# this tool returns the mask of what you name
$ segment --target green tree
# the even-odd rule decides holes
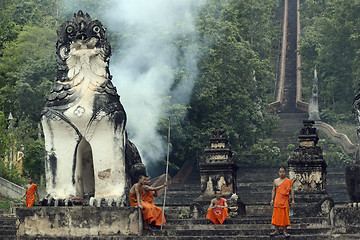
[[[0,159],[3,161],[4,158],[8,153],[12,140],[11,136],[9,134],[7,127],[7,121],[5,115],[0,110]]]
[[[179,167],[186,159],[195,161],[199,159],[208,143],[211,132],[215,127],[222,126],[227,132],[234,150],[239,152],[254,145],[259,139],[267,136],[276,122],[276,119],[268,115],[266,102],[272,98],[272,91],[275,79],[273,70],[277,68],[273,56],[273,50],[264,51],[270,47],[277,44],[279,37],[278,25],[275,18],[269,16],[280,6],[276,3],[267,4],[263,9],[271,9],[270,13],[259,10],[260,4],[252,5],[245,1],[209,1],[198,18],[197,27],[200,43],[199,73],[196,79],[189,106],[174,109],[189,109],[183,122],[179,121],[173,129],[172,146],[172,159]],[[267,23],[271,28],[264,30],[261,26],[262,21]],[[264,40],[259,35],[268,33],[268,38]],[[253,24],[247,20],[249,16],[253,16]],[[162,134],[166,135],[165,126],[163,125]],[[253,78],[255,70],[256,80]]]
[[[0,102],[6,112],[11,112],[18,118],[27,118],[34,123],[35,128],[40,118],[40,113],[46,101],[46,97],[51,89],[52,83],[56,73],[56,60],[54,50],[54,42],[56,42],[55,32],[52,29],[26,26],[19,34],[18,38],[10,44],[4,49],[2,60],[6,64],[0,65],[0,74],[7,76],[1,89]]]
[[[359,59],[358,54],[360,47],[359,37],[360,31],[358,27],[360,22],[359,12],[360,10],[360,2],[353,0],[348,1],[340,0],[316,1],[304,0],[301,6],[301,19],[303,26],[301,41],[302,66],[305,85],[305,98],[308,98],[311,91],[314,65],[317,66],[318,71],[320,98],[320,109],[322,118],[329,122],[335,122],[338,114],[345,114],[347,119],[351,119],[351,105],[359,80]]]
[[[40,113],[46,101],[46,97],[49,93],[54,78],[56,74],[56,57],[55,53],[56,33],[56,29],[58,22],[58,13],[59,1],[55,0],[14,0],[12,1],[2,1],[0,12],[1,17],[0,22],[0,109],[7,117],[11,111],[15,118],[12,130],[13,134],[15,146],[10,146],[16,150],[19,150],[21,144],[25,146],[25,174],[30,173],[38,177],[43,173],[43,162],[44,144],[38,139],[38,132],[37,127],[40,120]]]
[[[4,178],[15,183],[20,184],[20,185],[24,183],[23,179],[20,177],[16,168],[12,168],[8,161],[6,165],[5,159],[11,155],[12,153],[11,149],[14,145],[14,140],[13,135],[9,132],[7,124],[7,120],[5,116],[1,111],[0,113],[0,177]]]

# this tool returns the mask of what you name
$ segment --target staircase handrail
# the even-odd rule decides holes
[[[270,106],[272,106],[276,108],[280,107],[282,102],[283,102],[284,93],[285,73],[286,54],[287,46],[287,33],[288,17],[287,19],[288,11],[288,0],[285,0],[284,3],[283,29],[281,55],[280,74],[279,79],[279,83],[277,86],[277,93],[275,102],[270,103]]]
[[[14,183],[8,180],[1,177],[0,178],[0,194],[7,197],[16,198],[21,198],[22,196],[26,191],[26,189],[25,188]]]
[[[339,143],[342,149],[346,154],[350,155],[354,154],[358,150],[359,146],[358,144],[353,144],[346,134],[342,133],[338,133],[331,125],[321,121],[316,121],[315,126],[318,130],[320,130],[325,133],[328,137],[332,138],[335,141]]]
[[[302,111],[307,112],[308,112],[308,103],[302,101],[302,79],[301,64],[300,45],[301,24],[300,21],[300,11],[299,13],[300,5],[300,0],[297,0],[297,49],[296,74],[296,108]]]

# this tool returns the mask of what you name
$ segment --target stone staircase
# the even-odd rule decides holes
[[[200,175],[198,171],[199,170],[194,170],[184,183],[180,184],[172,184],[169,188],[168,186],[167,192],[166,205],[177,206],[189,207],[192,202],[196,198],[201,194],[200,183]],[[159,206],[162,206],[163,202],[163,196],[160,197],[154,200],[155,204]]]
[[[6,215],[2,214],[1,216],[0,214],[0,239],[5,240],[9,240],[16,239],[16,231],[17,233],[16,226],[16,217],[12,215]]]
[[[281,112],[292,113],[301,112],[296,109],[296,102],[297,80],[297,55],[296,51],[297,47],[297,4],[296,0],[288,0],[287,29],[286,33],[287,35],[287,41],[286,54],[285,69],[284,90],[283,103],[282,107]]]
[[[163,231],[146,231],[144,235],[145,239],[242,239],[253,240],[269,238],[269,233],[273,231],[271,226],[269,223],[271,216],[248,216],[234,219],[227,219],[223,225],[214,225],[204,218],[195,220],[175,219],[168,217],[168,221]],[[330,230],[331,230],[326,219],[324,218],[310,218],[302,219],[299,218],[295,219],[291,219],[293,225],[289,228],[288,232],[292,234],[292,239],[322,239],[318,237],[327,237]]]
[[[253,240],[269,238],[269,233],[273,231],[273,227],[271,223],[272,208],[269,204],[271,193],[273,179],[277,176],[277,168],[240,168],[238,171],[238,192],[241,199],[246,205],[247,216],[239,216],[236,218],[228,218],[223,225],[217,226],[213,225],[210,221],[205,218],[205,213],[201,214],[198,219],[189,219],[190,205],[194,199],[200,195],[200,177],[198,172],[194,171],[186,182],[179,184],[170,185],[167,190],[167,196],[165,214],[167,222],[162,230],[144,231],[143,236],[108,236],[88,237],[85,239],[110,239],[114,240],[119,239],[195,239],[249,239]],[[360,235],[354,234],[332,234],[333,230],[331,227],[328,217],[294,217],[290,216],[291,225],[288,230],[291,235],[291,239],[305,239],[309,240],[316,239],[360,239]],[[347,202],[346,188],[343,169],[334,169],[328,168],[327,188],[329,196],[335,200],[335,204],[342,204]],[[0,239],[15,239],[16,230],[14,217],[3,215],[0,219],[3,231],[0,235]],[[163,198],[155,199],[156,204],[161,207]],[[25,239],[51,239],[48,237],[37,237]],[[286,238],[282,235],[273,238],[282,239]],[[63,238],[66,239],[80,239],[78,238]]]
[[[191,181],[187,181],[185,184],[171,185],[168,190],[167,199],[167,205],[165,212],[167,222],[162,231],[145,231],[141,239],[254,239],[268,239],[273,227],[271,223],[272,208],[269,204],[272,186],[272,182],[277,176],[277,169],[272,168],[254,169],[243,169],[238,170],[238,192],[241,199],[246,205],[246,209],[247,215],[236,218],[228,218],[223,225],[215,226],[206,219],[204,214],[198,219],[179,219],[179,217],[184,217],[189,211],[189,205],[200,193],[200,182],[198,174],[193,173]],[[291,235],[291,239],[359,239],[360,235],[354,234],[332,234],[331,226],[328,217],[290,217],[291,225],[288,230]],[[329,196],[333,198],[336,204],[347,202],[347,196],[343,169],[334,169],[328,168],[328,190]],[[286,238],[282,235],[274,238]],[[160,204],[161,200],[156,200]]]
[[[278,177],[277,168],[243,168],[238,170],[237,178],[238,180],[237,187],[239,196],[246,205],[263,204],[269,203],[271,197],[272,183],[274,179]],[[348,197],[346,188],[345,177],[345,168],[334,168],[328,167],[327,172],[327,183],[326,187],[328,195],[334,200],[335,204],[343,204],[348,202]]]
[[[280,118],[278,127],[274,132],[272,137],[273,141],[272,145],[280,148],[281,152],[286,152],[287,147],[289,144],[293,144],[297,147],[299,144],[298,136],[299,136],[300,131],[303,126],[303,120],[307,120],[308,118],[308,114],[306,113],[296,112],[294,113],[283,112],[279,113],[275,114]]]
[[[287,147],[290,143],[298,147],[298,134],[303,125],[302,121],[308,119],[308,113],[303,111],[305,109],[300,110],[297,106],[298,102],[297,96],[298,92],[298,75],[297,68],[298,64],[297,51],[297,40],[298,36],[297,25],[297,0],[286,0],[287,8],[284,8],[284,18],[283,39],[283,43],[282,56],[282,62],[280,74],[282,76],[277,85],[277,99],[278,103],[274,115],[277,115],[280,119],[278,127],[274,132],[272,137],[273,141],[272,145],[280,148],[282,153],[286,152]]]

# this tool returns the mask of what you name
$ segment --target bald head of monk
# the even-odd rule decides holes
[[[145,184],[146,178],[148,176],[140,175],[138,179],[138,183],[140,187],[141,186]]]
[[[27,179],[27,181],[29,184],[33,184],[33,181],[31,176],[30,175]]]
[[[221,199],[221,191],[220,190],[216,190],[215,192],[216,196],[216,199],[219,200]]]
[[[283,179],[286,177],[286,169],[284,167],[280,167],[278,173],[280,178]]]
[[[144,185],[150,185],[151,183],[150,177],[146,176],[144,179]]]

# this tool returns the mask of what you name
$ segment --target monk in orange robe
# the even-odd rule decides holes
[[[27,190],[22,197],[23,198],[24,198],[26,194],[26,207],[32,207],[35,201],[35,193],[36,193],[38,201],[39,201],[39,195],[37,189],[37,185],[33,183],[33,181],[31,177],[28,177],[27,182],[28,180]]]
[[[289,194],[291,191],[291,197],[292,201],[290,205],[295,206],[294,196],[293,181],[285,177],[286,175],[286,170],[283,166],[279,170],[279,178],[275,179],[273,183],[272,196],[271,200],[270,205],[274,207],[272,219],[272,224],[275,225],[275,231],[270,234],[272,236],[279,235],[279,227],[284,227],[284,233],[283,231],[285,237],[290,237],[290,234],[287,233],[287,226],[290,226],[289,215],[289,203],[290,201]]]
[[[163,186],[155,187],[155,188],[150,186],[151,181],[149,177],[146,177],[145,180],[143,187],[144,192],[142,195],[142,201],[151,205],[153,209],[152,210],[152,218],[147,219],[147,223],[152,226],[157,226],[155,227],[161,226],[161,224],[166,222],[165,217],[161,208],[157,207],[154,203],[154,201],[153,196],[157,197],[157,191],[167,186],[168,183],[166,181]]]
[[[206,218],[208,219],[216,225],[222,224],[229,215],[228,214],[228,208],[227,201],[226,199],[221,197],[221,193],[220,191],[216,191],[216,198],[212,199],[209,207],[207,211],[207,215]]]
[[[144,222],[144,229],[147,230],[151,230],[151,227],[148,225],[153,222],[157,219],[157,211],[153,209],[155,205],[153,205],[149,203],[142,200],[142,195],[144,194],[144,190],[143,187],[145,182],[146,176],[140,176],[138,182],[139,183],[134,184],[130,190],[129,195],[130,206],[139,207],[141,210],[143,216]],[[160,219],[160,223],[161,225],[161,221]]]

